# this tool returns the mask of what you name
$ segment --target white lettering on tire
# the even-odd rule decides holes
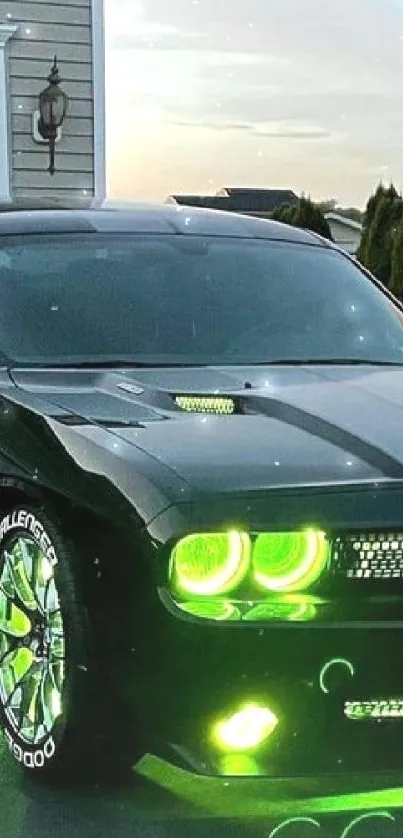
[[[8,515],[0,522],[0,542],[4,540],[5,536],[14,530],[24,530],[31,533],[53,567],[58,563],[56,553],[50,538],[41,522],[35,517],[34,513],[23,509],[19,509]],[[52,759],[56,751],[56,747],[53,737],[49,736],[41,746],[37,748],[26,750],[14,740],[9,730],[5,728],[4,733],[7,744],[11,753],[17,762],[29,769],[38,769],[43,768],[46,762]]]
[[[51,759],[54,756],[56,749],[55,743],[51,735],[46,741],[43,746],[34,750],[25,750],[14,741],[9,731],[6,728],[5,733],[5,737],[10,751],[17,762],[30,769],[39,768],[44,767],[46,761]]]
[[[46,556],[53,568],[57,563],[57,557],[50,538],[44,528],[43,524],[37,519],[33,513],[23,509],[20,509],[8,515],[2,521],[0,527],[0,543],[8,533],[14,529],[22,529],[30,532],[37,541],[41,549]]]

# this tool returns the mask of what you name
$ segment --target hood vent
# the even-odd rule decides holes
[[[191,413],[198,413],[214,415],[230,415],[236,413],[236,407],[234,399],[222,396],[188,395],[178,395],[174,397],[175,404],[183,411]]]

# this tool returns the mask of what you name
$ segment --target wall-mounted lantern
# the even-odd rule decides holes
[[[49,148],[49,165],[48,172],[53,176],[55,172],[55,145],[60,140],[61,134],[61,127],[63,123],[67,112],[68,98],[64,92],[59,86],[62,80],[60,77],[57,62],[57,56],[55,56],[53,65],[48,79],[49,85],[39,94],[38,109],[33,116],[33,134],[35,142],[47,144]]]

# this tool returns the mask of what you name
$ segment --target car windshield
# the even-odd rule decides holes
[[[212,237],[133,235],[57,235],[13,237],[4,240],[0,256],[0,351],[15,365],[131,363],[158,365],[249,365],[276,362],[361,362],[403,364],[403,329],[401,312],[351,260],[334,250],[320,246],[285,242]]]

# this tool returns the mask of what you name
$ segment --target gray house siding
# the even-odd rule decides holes
[[[27,0],[12,3],[0,1],[0,19],[19,26],[8,46],[8,81],[9,85],[12,165],[11,186],[13,198],[43,198],[52,197],[77,201],[86,200],[94,195],[94,123],[91,0]],[[48,151],[46,146],[35,144],[32,135],[32,114],[36,110],[39,92],[45,85],[54,56],[57,55],[63,88],[69,97],[68,113],[62,129],[62,138],[56,150],[56,173],[52,178],[48,172]]]

